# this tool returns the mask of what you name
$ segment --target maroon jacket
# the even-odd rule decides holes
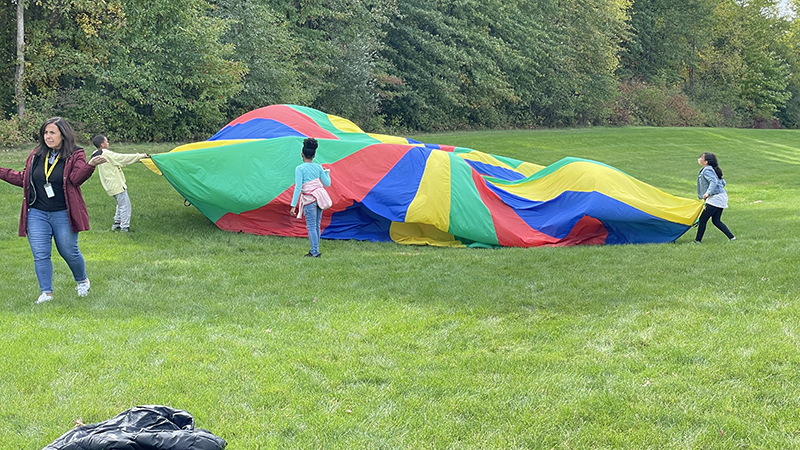
[[[95,168],[87,163],[85,153],[82,148],[77,148],[66,161],[64,169],[63,187],[70,224],[73,232],[77,232],[89,230],[89,221],[88,212],[79,186],[90,178]],[[30,171],[35,155],[33,150],[26,160],[25,169],[21,172],[5,168],[0,168],[0,179],[12,184],[23,188],[23,201],[19,229],[19,236],[26,236],[27,214],[29,207],[29,194],[31,190]]]

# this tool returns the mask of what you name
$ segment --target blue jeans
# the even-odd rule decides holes
[[[70,267],[76,282],[81,282],[87,279],[84,259],[78,247],[78,233],[73,232],[70,226],[67,210],[49,212],[31,208],[27,215],[27,235],[33,255],[36,274],[41,292],[53,292],[53,265],[51,260],[52,246],[52,240],[55,240],[57,251]]]
[[[310,253],[315,256],[319,256],[319,244],[321,232],[321,225],[322,211],[318,206],[317,202],[305,205],[303,209],[307,227],[310,243]]]

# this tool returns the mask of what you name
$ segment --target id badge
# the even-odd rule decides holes
[[[53,188],[51,183],[47,183],[42,187],[44,187],[46,194],[48,198],[53,198],[55,195]]]

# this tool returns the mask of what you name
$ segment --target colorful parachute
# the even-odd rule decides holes
[[[231,122],[207,141],[181,146],[168,153],[153,155],[150,169],[162,173],[177,191],[221,229],[262,235],[307,236],[304,222],[289,215],[289,206],[294,186],[294,169],[301,161],[302,139],[312,136],[320,141],[315,162],[331,169],[332,186],[328,190],[334,205],[323,213],[322,238],[351,239],[445,246],[520,246],[646,243],[672,242],[687,231],[701,213],[702,202],[672,196],[602,163],[567,157],[547,167],[459,147],[425,144],[410,139],[365,133],[350,121],[309,108],[290,105],[273,105],[249,112]]]

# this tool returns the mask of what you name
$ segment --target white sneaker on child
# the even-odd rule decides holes
[[[85,297],[88,295],[90,288],[90,282],[87,278],[84,282],[78,284],[76,287],[77,292],[79,297]]]
[[[35,304],[40,304],[49,301],[53,299],[52,293],[42,292],[41,294],[36,301]]]

